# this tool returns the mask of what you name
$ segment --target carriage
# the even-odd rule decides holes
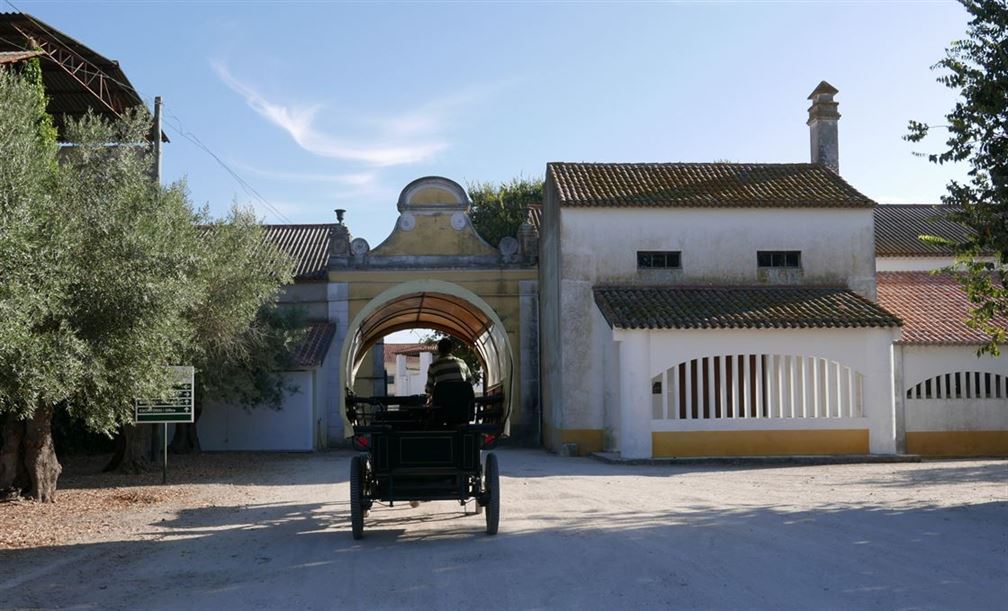
[[[353,538],[363,537],[364,519],[375,502],[387,502],[391,507],[397,502],[451,500],[459,502],[465,512],[468,502],[475,500],[475,514],[485,514],[487,535],[497,534],[500,511],[500,492],[497,456],[490,451],[506,430],[507,416],[503,393],[475,397],[472,386],[465,382],[441,382],[434,387],[429,405],[426,395],[362,397],[348,390],[345,403],[347,421],[353,428],[352,444],[360,453],[353,457],[350,466],[350,501]]]

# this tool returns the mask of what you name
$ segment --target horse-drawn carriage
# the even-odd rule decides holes
[[[441,382],[434,388],[429,405],[425,395],[359,397],[348,391],[346,399],[346,419],[353,428],[352,444],[360,453],[352,458],[350,472],[350,497],[352,530],[355,540],[363,536],[364,519],[375,502],[387,502],[391,507],[397,502],[454,500],[464,507],[472,500],[476,502],[476,513],[485,513],[486,533],[494,535],[498,529],[500,510],[500,493],[497,455],[487,451],[493,447],[506,429],[507,416],[503,394],[475,397],[472,386],[465,382]]]

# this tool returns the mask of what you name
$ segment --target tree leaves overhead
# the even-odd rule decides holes
[[[944,150],[927,155],[930,161],[937,164],[961,162],[968,166],[966,181],[950,181],[942,201],[951,207],[949,219],[973,229],[972,234],[962,242],[952,244],[957,255],[955,269],[974,307],[968,324],[988,334],[991,340],[980,350],[997,355],[1008,337],[1002,321],[1008,316],[1008,220],[1008,5],[1002,0],[960,0],[971,16],[965,39],[953,42],[946,50],[945,57],[932,67],[942,72],[938,82],[958,92],[959,99],[946,117],[947,124],[940,127],[947,131]],[[920,142],[939,127],[917,121],[910,121],[906,140]],[[991,255],[994,259],[993,270],[983,257]]]
[[[539,179],[534,180],[522,178],[516,178],[505,184],[497,185],[489,183],[470,183],[467,189],[471,204],[469,214],[474,227],[482,238],[495,247],[499,245],[501,239],[507,236],[514,237],[527,218],[529,204],[542,204],[543,190],[543,181]]]
[[[148,142],[152,117],[141,107],[112,123],[92,115],[67,123],[66,146],[58,148],[30,67],[22,75],[0,69],[0,198],[0,413],[27,417],[41,404],[63,406],[93,430],[110,433],[131,419],[135,397],[158,396],[165,386],[165,365],[194,363],[203,375],[212,366],[231,371],[234,381],[242,364],[280,362],[284,356],[272,356],[277,346],[285,348],[298,339],[296,317],[272,311],[279,286],[292,280],[293,261],[268,242],[253,212],[236,207],[224,219],[212,220],[206,210],[193,210],[184,182],[163,187],[153,180],[154,153]],[[252,386],[270,387],[269,398],[277,387],[257,378]],[[268,350],[266,361],[256,351]]]

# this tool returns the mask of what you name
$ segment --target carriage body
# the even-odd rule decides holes
[[[441,383],[435,390],[431,407],[426,405],[426,395],[402,396],[360,397],[347,394],[347,416],[354,429],[353,444],[361,453],[354,457],[351,466],[351,514],[355,539],[362,536],[364,516],[377,501],[393,504],[398,502],[452,500],[464,505],[474,499],[479,509],[486,509],[487,533],[496,534],[499,515],[499,491],[496,456],[486,451],[492,448],[503,432],[503,395],[475,398],[467,383]]]

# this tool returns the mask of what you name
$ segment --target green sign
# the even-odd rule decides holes
[[[155,399],[137,399],[135,403],[136,423],[194,423],[194,366],[174,366],[169,368],[171,377],[171,386],[166,395]]]

